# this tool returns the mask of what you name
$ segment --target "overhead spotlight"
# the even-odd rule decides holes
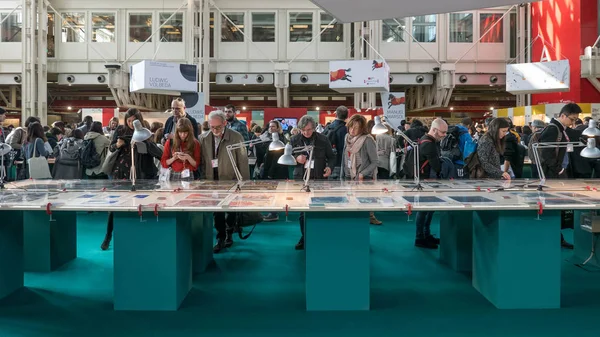
[[[72,108],[73,107],[69,106],[68,105],[67,110],[72,110]]]
[[[391,74],[389,77],[389,83],[392,83],[394,78],[393,77]]]
[[[66,81],[69,83],[74,83],[75,81],[75,76],[71,75],[69,75],[66,77]]]
[[[494,110],[494,107],[490,107],[490,110]]]
[[[225,82],[228,83],[232,83],[233,81],[233,76],[231,75],[226,75],[225,78]]]
[[[452,111],[455,109],[452,107],[450,107],[449,110]]]
[[[317,111],[320,110],[320,107],[317,106],[316,109]]]
[[[493,84],[497,83],[498,79],[498,77],[494,75],[490,76],[490,79],[489,79],[492,84]]]
[[[417,75],[415,79],[417,83],[422,83],[424,80],[424,76],[420,75]]]
[[[256,82],[259,83],[263,83],[265,79],[263,75],[257,75],[256,78]]]
[[[301,75],[300,78],[300,82],[303,83],[307,83],[309,81],[309,77],[306,75]]]
[[[100,83],[104,83],[106,81],[106,77],[104,75],[100,75],[97,77],[97,81]]]
[[[461,75],[459,78],[459,82],[461,83],[465,83],[469,80],[468,79],[466,75]]]
[[[244,106],[243,105],[242,110],[246,110],[246,106]]]
[[[13,78],[16,83],[21,83],[22,79],[21,75],[15,75],[17,76],[13,76],[15,77]]]

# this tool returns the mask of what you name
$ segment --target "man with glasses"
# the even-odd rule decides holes
[[[579,115],[582,111],[580,107],[574,103],[569,103],[562,108],[559,114],[558,118],[553,118],[542,132],[539,139],[539,143],[550,143],[554,142],[563,143],[578,141],[578,137],[573,137],[572,132],[570,138],[568,128],[572,126],[579,117]],[[547,179],[568,178],[567,169],[572,167],[570,162],[569,153],[574,151],[574,147],[560,148],[539,148],[541,167]],[[573,227],[573,218],[563,210],[562,213],[561,229]],[[561,247],[569,249],[573,249],[573,245],[565,241],[564,237],[561,233]]]
[[[227,127],[226,118],[225,114],[221,110],[211,111],[208,117],[208,123],[211,131],[200,136],[201,152],[201,169],[204,179],[211,180],[235,181],[236,177],[233,165],[237,166],[244,180],[250,180],[248,157],[245,147],[240,148],[232,151],[232,153],[235,163],[231,163],[226,147],[243,142],[242,136],[237,132]],[[213,248],[213,253],[219,253],[222,249],[231,247],[233,244],[233,225],[235,222],[235,213],[216,212],[214,215],[214,226],[217,231],[217,242]]]
[[[335,161],[336,157],[333,152],[331,143],[327,137],[315,131],[317,124],[313,117],[305,115],[298,121],[298,127],[301,133],[291,138],[291,144],[293,148],[314,145],[312,162],[309,162],[309,152],[294,153],[297,163],[293,175],[295,180],[302,180],[306,169],[310,166],[311,170],[310,180],[320,179],[324,179],[330,176],[335,165]],[[301,213],[299,221],[302,235],[295,248],[298,250],[304,250],[304,213]]]
[[[174,99],[171,104],[172,114],[165,123],[164,130],[163,145],[167,139],[172,139],[174,135],[175,131],[175,127],[179,119],[184,117],[188,119],[191,123],[194,131],[194,137],[197,138],[199,134],[197,121],[193,117],[186,113],[185,106],[185,101],[180,97]]]
[[[227,127],[234,130],[243,136],[244,141],[249,141],[250,137],[247,126],[242,122],[236,118],[236,110],[235,105],[229,104],[225,107],[224,112],[226,117],[227,123]]]
[[[441,151],[438,143],[445,137],[448,131],[448,124],[443,120],[438,118],[433,121],[429,132],[422,137],[419,141],[419,162],[420,176],[422,179],[435,178],[439,178],[442,171]],[[432,211],[416,212],[416,233],[415,246],[430,249],[437,249],[439,244],[439,238],[434,237],[431,233],[430,229],[433,213]]]

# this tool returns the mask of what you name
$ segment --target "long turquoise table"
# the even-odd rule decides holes
[[[423,191],[411,191],[412,186],[406,182],[346,185],[326,182],[316,182],[311,193],[299,192],[297,182],[282,182],[272,186],[251,182],[249,189],[240,194],[229,190],[200,192],[188,189],[129,191],[119,185],[110,190],[77,192],[60,189],[68,183],[59,182],[55,190],[47,185],[39,185],[53,191],[37,201],[15,202],[15,195],[31,193],[31,188],[0,192],[0,215],[9,221],[0,225],[0,299],[23,286],[24,270],[50,271],[76,257],[76,213],[81,211],[114,212],[114,310],[177,310],[189,291],[193,274],[204,270],[211,261],[213,239],[212,212],[303,211],[306,216],[305,238],[306,260],[306,310],[370,310],[370,243],[368,211],[395,212],[400,217],[419,211],[436,211],[440,217],[441,240],[440,260],[458,271],[473,271],[473,287],[498,308],[560,308],[560,209],[588,210],[600,208],[599,181],[583,181],[571,183],[552,182],[548,193],[496,186],[494,182],[478,181],[476,191],[460,182],[445,185],[430,181]],[[216,203],[195,200],[207,193],[215,195]],[[123,200],[107,206],[101,203],[112,198]],[[539,221],[537,199],[544,210]],[[45,210],[52,202],[51,215]],[[577,190],[575,194],[560,192]]]

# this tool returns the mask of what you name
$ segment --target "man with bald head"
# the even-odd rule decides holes
[[[422,137],[419,141],[419,159],[420,177],[424,179],[435,178],[439,178],[442,171],[441,153],[439,143],[446,135],[448,131],[448,125],[444,120],[437,118],[432,123],[429,132]],[[437,249],[439,244],[439,239],[430,234],[430,225],[432,220],[433,212],[417,212],[416,217],[416,223],[417,229],[416,233],[415,246],[430,249]]]

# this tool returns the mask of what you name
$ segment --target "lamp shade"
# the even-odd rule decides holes
[[[297,163],[295,159],[292,154],[293,150],[291,144],[287,144],[284,148],[284,154],[278,159],[277,163],[281,165],[291,166],[295,166]]]
[[[12,150],[12,147],[8,144],[4,143],[0,143],[0,155],[4,155],[8,153]]]
[[[588,128],[585,129],[582,134],[583,136],[592,137],[596,137],[600,136],[600,129],[597,128],[597,122],[594,120],[592,118],[589,122],[589,124]]]
[[[375,135],[382,134],[383,134],[389,131],[388,130],[386,126],[381,122],[381,118],[380,116],[376,116],[375,119],[375,124],[372,129],[371,133]]]
[[[595,159],[600,158],[600,150],[596,146],[596,142],[595,138],[589,138],[587,141],[587,146],[581,152],[581,157]],[[590,123],[591,125],[591,120]]]
[[[273,151],[280,150],[285,148],[285,144],[281,141],[280,141],[278,133],[272,133],[272,141],[269,145],[269,151]]]
[[[137,142],[142,142],[150,138],[152,135],[151,131],[143,127],[140,121],[139,120],[135,120],[134,122],[133,120],[134,132],[132,137],[132,141]]]

